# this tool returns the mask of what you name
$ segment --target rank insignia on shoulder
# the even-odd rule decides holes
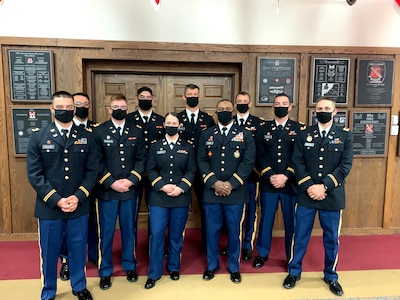
[[[150,143],[152,144],[158,141],[156,140],[152,140]]]
[[[34,129],[33,127],[32,132],[37,132],[41,129],[37,127],[35,128]]]
[[[140,129],[142,129],[142,126],[138,124],[136,124],[136,127]]]
[[[100,126],[100,123],[94,123],[96,124],[92,124],[91,127],[96,127]]]
[[[304,124],[303,126],[301,126],[300,130],[305,130],[307,128]]]
[[[84,128],[87,130],[85,131],[92,132],[92,128],[88,127]]]
[[[345,128],[344,126],[343,131],[349,132],[347,131],[351,130],[349,128]]]

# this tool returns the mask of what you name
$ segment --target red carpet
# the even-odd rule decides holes
[[[342,236],[339,254],[338,271],[361,270],[400,269],[400,256],[395,249],[400,249],[400,235],[374,235],[370,236]],[[40,278],[39,267],[39,250],[37,241],[9,241],[0,243],[0,280],[21,279],[33,279]],[[187,229],[183,249],[181,269],[181,274],[202,274],[206,266],[206,258],[200,250],[199,229]],[[257,273],[286,272],[286,265],[282,237],[274,238],[269,260],[263,268],[255,270],[252,266],[252,261],[241,263],[241,273]],[[323,271],[324,254],[322,243],[322,237],[312,237],[303,263],[303,271]],[[146,276],[148,264],[147,249],[147,234],[146,230],[139,230],[139,245],[137,251],[138,264],[137,269],[139,275]],[[119,230],[115,234],[114,259],[115,266],[113,276],[125,275],[119,263],[121,248]],[[87,273],[88,277],[98,277],[95,265],[87,264]],[[221,272],[227,272],[227,257],[220,257]],[[226,237],[222,236],[220,245],[225,245]]]

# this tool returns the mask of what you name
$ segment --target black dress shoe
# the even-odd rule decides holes
[[[207,269],[203,274],[203,280],[212,280],[214,277],[216,272],[218,272],[219,268],[215,268],[217,269],[211,270]]]
[[[226,246],[220,251],[220,255],[224,256],[228,256],[229,252],[228,251],[228,245]]]
[[[296,283],[296,281],[300,280],[300,276],[298,276],[288,275],[285,279],[283,283],[283,287],[287,289],[291,289],[295,287]]]
[[[61,267],[60,274],[60,278],[62,281],[66,281],[70,279],[70,273],[68,264],[64,263],[63,262]]]
[[[171,280],[177,281],[177,279],[178,281],[180,277],[179,272],[175,271],[168,271],[170,275]]]
[[[264,266],[264,262],[265,262],[268,260],[268,256],[265,257],[257,256],[253,263],[253,267],[256,268],[260,268]]]
[[[91,293],[86,289],[84,289],[78,292],[73,292],[74,295],[78,297],[79,300],[93,300]]]
[[[231,272],[230,275],[230,280],[234,283],[240,283],[241,281],[241,277],[240,272]]]
[[[154,287],[155,285],[156,280],[149,278],[148,278],[145,284],[144,288],[146,289],[150,289]]]
[[[247,261],[251,260],[252,256],[252,251],[248,249],[242,249],[242,260]]]
[[[96,267],[97,265],[97,260],[88,259],[88,263],[91,264],[95,265]]]
[[[104,276],[106,277],[102,277],[100,278],[99,287],[103,290],[107,290],[112,287],[111,278],[110,276]]]
[[[138,278],[137,273],[135,270],[131,270],[127,271],[127,280],[130,282],[136,282]]]
[[[338,281],[332,281],[325,278],[324,277],[324,282],[328,284],[331,292],[337,296],[342,296],[344,293],[342,288]]]

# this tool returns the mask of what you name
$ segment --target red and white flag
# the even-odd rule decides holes
[[[400,0],[389,0],[389,1],[399,14],[400,14]]]
[[[155,11],[159,11],[160,7],[160,4],[161,0],[151,0],[151,2]]]

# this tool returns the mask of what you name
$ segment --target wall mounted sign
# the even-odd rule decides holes
[[[388,118],[389,112],[384,111],[380,112],[353,112],[352,116],[353,142],[353,150],[355,156],[379,156],[383,157],[386,156],[388,132]]]
[[[257,99],[256,106],[272,106],[274,98],[278,94],[283,93],[287,94],[290,98],[292,106],[294,104],[295,86],[296,58],[285,58],[281,57],[273,58],[269,58],[259,57],[257,68],[258,72],[257,85]]]
[[[52,122],[52,117],[51,112],[49,108],[11,108],[13,132],[14,140],[14,154],[17,156],[25,156],[27,152],[28,143],[33,128],[43,128]]]
[[[37,51],[15,50],[9,50],[10,84],[11,82],[11,97],[12,101],[43,101],[47,102],[51,101],[52,95],[54,93],[53,74],[53,55],[51,51]]]
[[[310,88],[312,93],[311,100],[311,104],[315,104],[318,99],[323,96],[327,96],[333,98],[338,105],[343,104],[347,104],[348,94],[350,59],[330,58],[320,58],[312,57],[312,69],[311,86]]]
[[[357,63],[357,75],[355,106],[392,106],[392,102],[394,73],[394,60],[372,59],[359,59]]]

